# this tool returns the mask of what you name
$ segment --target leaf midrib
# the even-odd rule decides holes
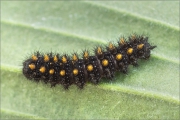
[[[113,88],[112,85],[104,84],[103,83],[99,85],[98,89],[111,90],[120,92],[133,95],[136,95],[149,98],[155,99],[162,100],[166,101],[170,103],[174,103],[178,105],[180,104],[179,101],[179,99],[169,95],[163,95],[159,93],[153,92],[148,90],[144,91],[142,91],[135,89],[124,86],[121,86],[121,87],[113,85]],[[23,72],[20,69],[14,66],[5,65],[1,64],[1,71],[5,70],[8,71],[20,74]]]
[[[16,111],[9,110],[7,109],[1,108],[1,114],[4,113],[6,113],[12,115],[23,117],[28,119],[29,118],[33,119],[31,118],[36,119],[42,119],[40,120],[45,119],[47,119],[42,117],[29,114]]]
[[[74,34],[69,32],[63,31],[58,29],[58,30],[47,27],[36,27],[36,30],[41,31],[49,32],[59,34],[66,36],[77,38],[82,39],[80,40],[88,41],[86,40],[94,42],[101,44],[106,44],[108,43],[103,41],[103,40],[91,38],[92,37],[83,36],[78,34]],[[1,23],[11,25],[24,27],[25,28],[33,29],[35,28],[31,26],[31,25],[19,22],[14,22],[6,20],[1,20]],[[179,60],[169,59],[169,56],[168,58],[160,55],[161,54],[155,54],[151,55],[154,56],[154,57],[159,59],[168,61],[172,63],[178,64],[179,66]]]
[[[110,10],[115,12],[124,13],[130,16],[134,16],[132,17],[136,18],[146,21],[150,21],[156,24],[160,24],[169,28],[179,31],[179,27],[177,27],[171,24],[169,24],[165,22],[159,20],[153,19],[149,17],[146,17],[142,15],[136,14],[137,13],[127,11],[119,8],[119,9],[109,6],[104,5],[96,2],[96,3],[93,1],[85,1],[84,3],[90,4],[96,6]]]

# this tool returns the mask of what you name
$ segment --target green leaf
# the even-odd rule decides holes
[[[3,1],[1,4],[1,90],[1,118],[6,119],[94,119],[179,119],[179,109],[180,105],[179,100],[179,27],[179,1],[160,1],[162,2],[153,1],[135,2],[129,1],[125,2],[121,1],[108,2],[104,1],[99,1],[75,2],[71,1],[67,2],[63,1],[38,1],[34,2],[30,1]],[[69,88],[69,90],[64,90],[61,85],[51,88],[49,84],[37,83],[27,80],[22,73],[22,62],[35,51],[39,50],[43,52],[48,52],[53,51],[61,54],[66,53],[70,54],[76,51],[81,55],[82,50],[87,49],[93,50],[94,46],[101,45],[105,45],[108,41],[112,41],[116,43],[119,36],[127,36],[134,32],[140,34],[147,34],[152,44],[157,45],[157,48],[152,51],[152,57],[147,61],[139,60],[139,67],[129,67],[128,76],[118,72],[112,82],[104,79],[99,85],[95,86],[87,83],[84,89],[80,90],[74,85]]]

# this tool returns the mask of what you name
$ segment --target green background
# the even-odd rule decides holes
[[[2,1],[1,4],[1,119],[8,119],[60,119],[148,119],[179,119],[179,109],[180,105],[179,100],[179,25],[179,1],[129,1],[125,2],[121,1],[115,1],[111,2],[103,1],[88,1],[84,2],[62,1]],[[129,67],[128,76],[118,72],[112,82],[103,79],[99,85],[95,86],[88,83],[83,90],[79,90],[75,85],[71,86],[68,91],[64,90],[60,85],[53,88],[43,83],[37,83],[27,80],[22,74],[22,62],[34,52],[38,50],[44,52],[48,52],[53,51],[61,54],[65,53],[72,54],[75,50],[81,55],[82,50],[86,49],[93,50],[94,46],[101,45],[105,45],[110,41],[117,43],[118,37],[123,36],[128,36],[133,32],[149,36],[149,42],[158,47],[152,51],[152,57],[147,61],[139,60],[139,67]]]

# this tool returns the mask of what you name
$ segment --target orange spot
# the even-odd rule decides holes
[[[125,42],[124,38],[121,38],[120,40],[120,44],[124,45],[125,43]]]
[[[54,74],[54,69],[50,69],[49,72],[49,74]]]
[[[138,45],[137,46],[138,51],[139,50],[143,48],[144,44],[140,44]]]
[[[65,70],[61,70],[60,73],[61,76],[65,76]]]
[[[78,69],[74,69],[73,72],[74,75],[77,75],[78,73]]]
[[[74,62],[78,60],[78,58],[76,54],[74,54],[72,59],[73,59]]]
[[[32,59],[33,61],[37,61],[38,60],[37,56],[33,55],[32,54]]]
[[[87,70],[89,71],[93,71],[93,66],[91,64],[87,66]]]
[[[43,66],[38,70],[42,73],[44,73],[46,70],[47,69]]]
[[[111,50],[115,49],[114,45],[111,43],[109,43],[109,49]]]
[[[118,53],[116,56],[116,60],[121,60],[122,58],[122,54]]]
[[[108,60],[107,59],[103,59],[102,61],[102,65],[105,66],[109,65],[108,64]]]
[[[48,62],[49,60],[49,56],[48,55],[44,55],[44,62]]]
[[[84,56],[85,59],[88,59],[89,55],[90,54],[86,51],[85,51],[83,56]]]
[[[53,60],[55,63],[59,61],[58,60],[57,56],[54,56]]]
[[[64,55],[62,58],[62,62],[65,63],[67,63],[67,59]]]
[[[29,63],[29,68],[32,70],[36,69],[35,68],[35,64],[31,63],[30,65]]]
[[[98,54],[102,54],[102,50],[101,47],[98,47],[97,52]]]
[[[133,52],[133,48],[128,48],[127,53],[129,55],[131,55]]]

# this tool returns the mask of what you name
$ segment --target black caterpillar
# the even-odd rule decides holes
[[[62,84],[66,90],[69,86],[73,84],[76,84],[79,88],[83,88],[83,87],[87,81],[91,82],[95,84],[99,83],[100,79],[103,77],[110,79],[112,79],[113,78],[116,71],[119,71],[123,73],[127,73],[128,66],[129,64],[134,66],[138,66],[137,61],[139,59],[145,59],[145,60],[149,58],[151,50],[155,48],[157,46],[151,46],[148,42],[148,37],[144,37],[143,35],[137,36],[139,35],[133,35],[129,37],[127,42],[124,37],[120,38],[120,39],[117,46],[111,43],[105,48],[103,48],[107,50],[105,50],[104,51],[102,47],[96,47],[94,51],[95,55],[94,56],[90,56],[88,51],[86,49],[83,53],[83,57],[82,59],[78,58],[78,56],[75,52],[72,56],[72,59],[69,58],[69,56],[65,55],[60,56],[59,54],[47,53],[49,54],[43,54],[43,55],[38,52],[37,52],[30,58],[29,58],[23,62],[23,73],[28,79],[32,79],[38,82],[38,81],[42,80],[46,83],[50,83],[51,87],[56,85],[57,84]]]

